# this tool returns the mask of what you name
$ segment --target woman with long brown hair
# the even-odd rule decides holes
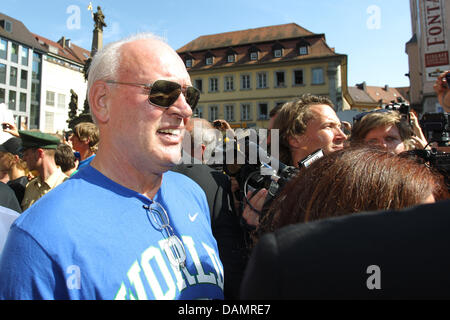
[[[301,170],[297,177],[290,181],[271,205],[268,213],[263,218],[257,231],[256,235],[276,230],[286,225],[345,215],[353,213],[387,209],[400,209],[424,203],[433,202],[448,198],[448,192],[443,181],[443,177],[428,167],[412,159],[399,156],[391,152],[379,149],[362,147],[363,148],[349,148],[332,153],[316,161],[306,169]]]

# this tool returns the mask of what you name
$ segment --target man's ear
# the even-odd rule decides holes
[[[303,145],[303,141],[304,135],[295,135],[288,138],[288,140],[289,146],[294,149],[298,149],[299,148]]]
[[[96,81],[92,86],[89,91],[89,106],[95,118],[100,122],[107,122],[109,119],[109,110],[107,102],[107,96],[109,93],[110,89],[107,83],[103,81]]]

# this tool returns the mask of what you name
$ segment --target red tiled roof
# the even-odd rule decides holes
[[[36,40],[42,45],[47,48],[47,51],[75,62],[84,65],[88,57],[90,57],[90,52],[87,50],[76,45],[72,43],[68,47],[66,44],[63,48],[62,43],[66,38],[61,38],[59,42],[55,42],[39,35],[33,34]],[[57,53],[48,50],[50,46],[57,49]]]
[[[285,39],[311,36],[315,34],[294,23],[290,23],[288,24],[279,25],[243,30],[209,35],[201,36],[190,42],[177,50],[180,53],[197,51],[235,46],[272,41],[280,39]]]
[[[205,70],[220,67],[229,67],[235,65],[252,65],[256,64],[322,58],[329,56],[339,56],[325,43],[325,36],[322,34],[315,34],[301,27],[294,23],[290,24],[239,31],[200,37],[181,48],[177,51],[184,60],[189,59],[193,59],[192,67],[188,67],[188,70]],[[250,60],[249,54],[250,48],[256,48],[259,53],[258,60]],[[273,53],[274,45],[283,49],[282,57],[274,57]],[[308,45],[308,53],[304,55],[298,55],[298,46]],[[234,62],[228,62],[227,56],[231,49],[236,54]],[[214,62],[210,65],[206,65],[205,59],[207,55],[214,55]]]
[[[399,97],[403,99],[408,103],[409,103],[405,97],[396,88],[386,87],[367,86],[367,92],[368,94],[373,100],[378,101],[381,99],[383,104],[388,104],[392,102],[393,101],[397,102],[397,98]]]

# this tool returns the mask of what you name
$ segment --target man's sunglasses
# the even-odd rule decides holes
[[[183,88],[178,83],[166,80],[158,80],[151,84],[145,84],[122,82],[111,80],[107,80],[104,82],[111,84],[115,84],[128,85],[140,87],[144,88],[149,91],[148,99],[150,103],[163,108],[168,108],[175,103],[181,93],[183,93],[188,104],[193,108],[197,105],[200,97],[200,91],[194,87],[190,86]]]

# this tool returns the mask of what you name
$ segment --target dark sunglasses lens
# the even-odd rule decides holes
[[[170,107],[178,98],[181,93],[181,86],[174,82],[163,80],[157,80],[152,86],[149,96],[149,101],[154,104],[163,107]]]
[[[188,87],[186,90],[186,99],[188,104],[193,108],[196,106],[199,100],[200,96],[200,91],[193,87]]]

